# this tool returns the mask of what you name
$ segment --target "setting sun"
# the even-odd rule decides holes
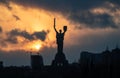
[[[34,51],[40,51],[40,50],[42,46],[41,42],[38,40],[39,41],[34,41],[32,44],[31,49]]]
[[[26,49],[31,51],[34,52],[39,52],[42,48],[43,45],[41,41],[39,40],[35,40],[30,42],[26,45],[25,46]]]
[[[35,46],[34,46],[36,50],[40,50],[41,46],[40,44],[35,44]]]

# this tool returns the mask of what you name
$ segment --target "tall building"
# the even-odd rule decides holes
[[[41,69],[43,66],[43,59],[41,55],[31,55],[31,65],[32,69]]]
[[[111,63],[112,61],[111,65],[112,63],[111,67],[114,73],[119,72],[120,70],[120,49],[117,45],[116,48],[112,50],[111,55]]]
[[[3,68],[3,63],[4,62],[0,61],[0,68]]]
[[[110,72],[111,70],[112,73],[116,73],[120,72],[120,47],[119,49],[117,45],[117,47],[111,51],[108,50],[108,48],[104,51],[101,53],[95,53],[85,52],[81,52],[80,57],[79,63],[80,63],[81,68],[83,71],[87,69],[87,70],[90,69],[88,70],[93,69],[97,69],[101,70],[105,72]]]

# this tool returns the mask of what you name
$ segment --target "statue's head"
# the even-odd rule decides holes
[[[62,30],[60,28],[59,32],[62,33]]]

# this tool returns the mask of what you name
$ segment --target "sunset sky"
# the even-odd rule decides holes
[[[78,60],[80,57],[80,52],[83,51],[88,51],[96,53],[99,53],[105,50],[107,45],[111,51],[113,49],[120,43],[120,0],[0,0],[0,61],[3,61],[5,66],[15,65],[17,66],[26,65],[30,65],[30,51],[34,54],[38,52],[42,55],[44,60],[44,64],[51,64],[51,63],[54,58],[56,51],[57,51],[56,38],[55,36],[56,34],[53,27],[53,19],[56,18],[56,26],[57,30],[62,29],[63,29],[63,26],[67,25],[68,29],[68,30],[65,35],[64,44],[64,52],[69,62],[71,63]]]

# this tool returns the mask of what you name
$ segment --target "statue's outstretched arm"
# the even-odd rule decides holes
[[[54,17],[54,29],[57,34],[59,32],[57,31],[55,25],[56,27],[55,22],[56,21]]]
[[[65,34],[66,31],[62,32]]]

